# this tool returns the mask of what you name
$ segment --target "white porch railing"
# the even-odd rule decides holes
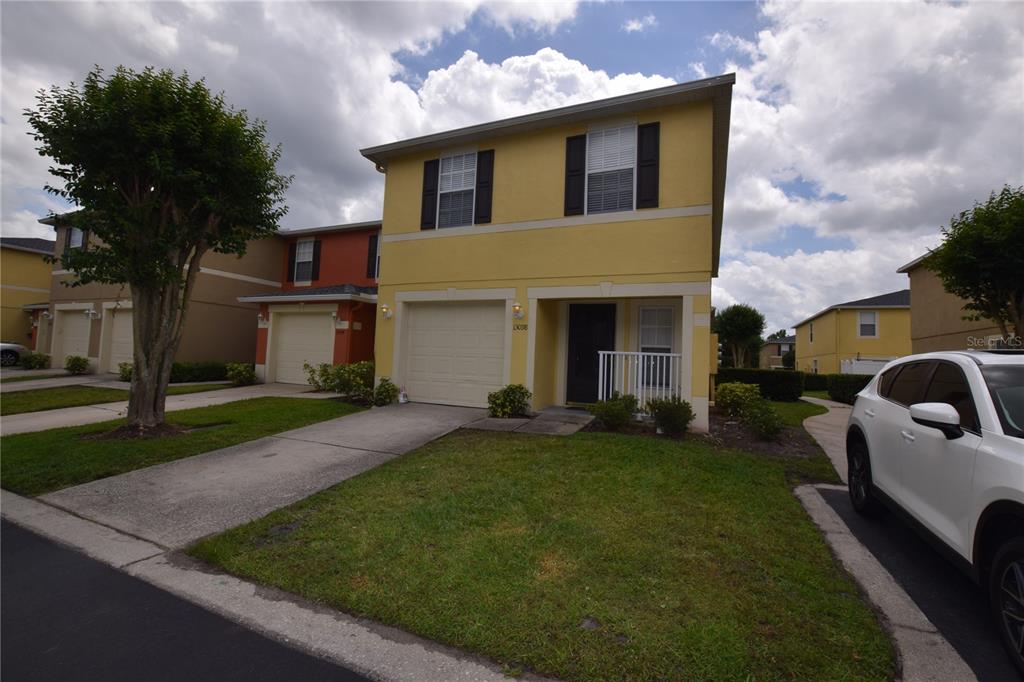
[[[610,351],[598,351],[599,363],[598,400],[606,400],[615,393],[636,395],[642,412],[649,400],[681,395],[680,387],[681,371],[681,353],[661,353]]]

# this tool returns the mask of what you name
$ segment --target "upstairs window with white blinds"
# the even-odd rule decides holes
[[[629,210],[634,209],[634,176],[636,160],[636,125],[631,125],[595,130],[588,133],[587,142],[587,213],[596,213]]]
[[[471,153],[442,157],[440,161],[438,216],[437,227],[442,228],[469,225],[473,224],[473,211],[476,180],[476,167],[477,155],[475,151]]]

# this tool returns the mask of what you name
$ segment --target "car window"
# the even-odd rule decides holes
[[[929,362],[920,362],[905,364],[893,382],[887,397],[891,400],[905,406],[909,406],[921,402],[920,398],[924,384],[928,377],[933,365]]]
[[[1024,439],[1024,366],[1018,365],[987,365],[982,367],[981,371],[988,387],[1004,432],[1008,435]]]
[[[942,362],[938,365],[925,394],[923,402],[931,402],[946,403],[956,408],[960,416],[960,427],[974,431],[980,431],[977,413],[970,389],[965,376],[960,368],[950,363]]]
[[[882,373],[881,377],[879,381],[878,390],[879,394],[885,397],[889,397],[892,385],[895,378],[898,373],[903,367],[903,365],[898,365]]]

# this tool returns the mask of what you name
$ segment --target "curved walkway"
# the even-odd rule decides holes
[[[819,444],[828,456],[843,483],[847,483],[847,465],[845,447],[845,437],[846,427],[851,411],[851,406],[830,400],[804,396],[802,400],[828,408],[828,413],[807,418],[803,422],[803,426]]]

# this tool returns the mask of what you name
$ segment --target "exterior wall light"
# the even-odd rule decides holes
[[[383,304],[381,307],[381,312],[384,319],[391,319],[393,316],[393,312],[387,304]]]
[[[91,308],[82,310],[84,315],[91,320],[98,318],[100,316],[98,312]]]
[[[518,301],[517,301],[512,304],[512,314],[515,319],[522,319],[525,314],[521,305]]]

